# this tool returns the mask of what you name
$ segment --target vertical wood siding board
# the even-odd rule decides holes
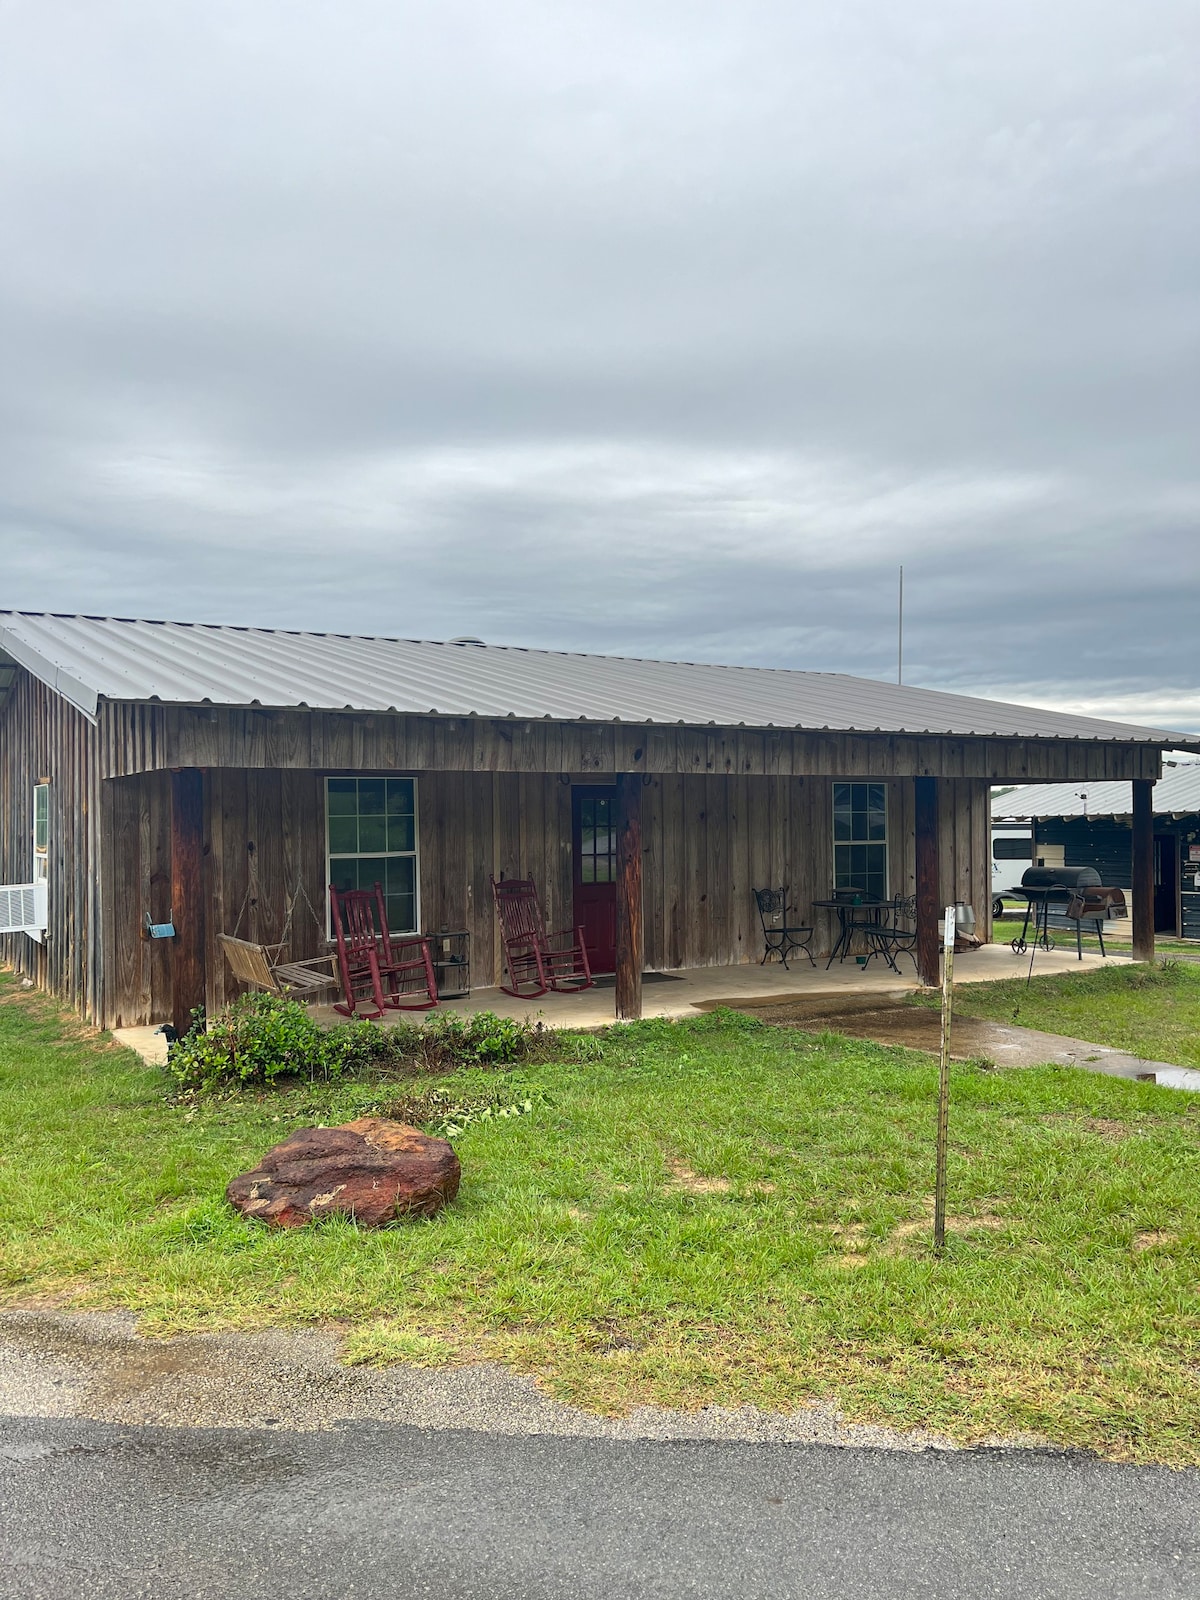
[[[501,874],[508,878],[514,878],[522,875],[518,780],[515,774],[501,771],[498,775],[499,822],[499,862]]]
[[[172,1022],[180,1033],[187,1031],[195,1008],[204,1004],[206,994],[203,859],[204,819],[204,786],[201,768],[187,768],[171,772],[171,856],[172,898],[175,909],[175,936],[171,942]]]
[[[736,828],[738,870],[735,882],[735,898],[737,949],[738,962],[746,962],[756,957],[756,937],[757,917],[752,894],[752,842],[751,831],[752,791],[762,780],[758,777],[750,777],[743,771],[736,780],[737,795]]]
[[[543,772],[529,772],[526,778],[527,803],[537,835],[533,843],[538,875],[538,887],[547,897],[548,926],[556,930],[571,925],[572,907],[565,901],[560,877],[558,842],[553,826],[554,816],[553,805],[548,792],[547,775]]]
[[[468,786],[472,779],[469,772],[459,770],[452,775],[448,793],[446,899],[443,924],[454,930],[467,927],[471,885]]]
[[[501,812],[502,804],[500,775],[493,771],[490,778],[491,790],[491,804],[490,809],[492,836],[491,845],[490,876],[498,879],[502,869],[502,827]],[[491,931],[492,968],[495,982],[500,983],[502,969],[500,928],[493,895],[489,911],[489,924]]]
[[[465,928],[470,936],[472,979],[474,986],[486,986],[491,980],[491,957],[489,932],[490,898],[488,871],[490,860],[490,774],[479,772],[470,775],[466,782],[466,859],[467,875]]]
[[[225,899],[227,926],[222,930],[244,939],[251,939],[254,925],[247,899],[250,881],[249,844],[254,837],[254,820],[252,816],[251,775],[245,768],[234,768],[224,772],[222,787],[223,813],[221,833],[224,856]],[[225,980],[227,993],[232,996],[242,988],[229,974]]]
[[[560,783],[556,774],[547,774],[547,826],[555,845],[556,865],[560,902],[563,907],[562,927],[573,927],[575,922],[573,875],[572,800],[570,786]]]
[[[91,742],[88,779],[91,796],[91,862],[88,876],[90,940],[89,999],[89,1018],[99,1024],[102,1019],[104,983],[103,979],[104,957],[104,904],[101,889],[101,876],[103,864],[102,805],[99,740],[89,735]]]
[[[472,765],[475,771],[492,771],[495,763],[495,738],[490,720],[477,719],[472,722],[472,736],[473,744]]]
[[[442,839],[445,811],[441,774],[430,772],[421,775],[418,792],[418,867],[422,921],[427,928],[435,928],[439,925],[442,897],[441,874],[444,862]]]
[[[297,886],[304,877],[304,819],[300,791],[296,773],[289,767],[282,767],[276,764],[276,773],[278,788],[278,821],[280,844],[280,873],[279,915],[285,922],[292,907],[291,925],[285,958],[302,959],[304,943],[308,937],[308,919],[298,901]]]
[[[675,760],[674,748],[675,744],[673,730],[659,726],[644,728],[645,748],[645,768],[648,773],[659,775],[674,770]]]
[[[170,836],[171,812],[170,769],[159,769],[142,780],[147,784],[150,824],[149,855],[151,897],[155,901],[154,920],[165,921],[175,910],[172,901]],[[171,1016],[170,940],[147,941],[150,960],[151,988],[151,1022],[169,1021]]]
[[[291,887],[285,874],[282,805],[282,774],[278,769],[266,768],[259,774],[262,784],[260,811],[260,827],[265,840],[262,856],[263,893],[267,909],[267,925],[271,930],[272,941],[277,942],[281,937],[285,915],[286,897]]]
[[[723,770],[724,760],[723,741],[718,741],[717,752],[720,765],[715,773],[709,775],[706,784],[706,810],[708,815],[710,848],[708,862],[709,897],[712,933],[709,948],[704,957],[706,964],[731,964],[735,958],[732,935],[732,909],[731,900],[733,857],[731,836],[732,826],[732,778]]]
[[[992,941],[992,917],[990,821],[990,788],[986,780],[980,780],[975,783],[973,798],[972,856],[976,915],[980,936],[986,944]]]
[[[665,943],[666,907],[662,870],[663,854],[663,787],[661,774],[656,767],[651,781],[645,788],[642,799],[643,888],[645,911],[645,963],[648,970],[663,970],[666,965]]]
[[[664,960],[667,970],[677,969],[681,966],[683,902],[683,847],[682,776],[676,771],[663,774],[661,799],[662,813],[662,865],[664,924]]]
[[[709,868],[712,846],[710,831],[708,776],[706,772],[700,772],[691,779],[692,818],[689,845],[690,867],[688,876],[692,903],[688,932],[688,964],[693,967],[707,964],[713,944],[713,912]]]
[[[205,774],[205,877],[206,917],[205,921],[206,1005],[208,1015],[213,1015],[226,1004],[226,963],[218,934],[230,931],[226,923],[224,855],[223,845],[224,799],[223,791],[224,769],[217,766]]]
[[[969,903],[971,880],[971,850],[970,815],[971,793],[969,781],[961,778],[955,782],[954,805],[955,813],[954,846],[955,873],[953,898],[955,903],[960,902]]]
[[[110,1007],[116,1025],[145,1025],[151,1021],[153,992],[149,942],[142,939],[141,930],[145,911],[155,912],[151,896],[151,799],[145,779],[137,777],[111,781],[109,806],[112,834],[111,860],[105,876],[111,887],[108,910],[109,938],[112,950]]]

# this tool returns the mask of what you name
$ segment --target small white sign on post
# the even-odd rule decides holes
[[[952,1009],[953,960],[956,925],[955,906],[947,905],[944,916],[944,944],[941,1007],[941,1043],[939,1081],[935,1189],[934,1232],[935,1249],[940,1252],[944,1246],[947,1173],[949,1070]]]

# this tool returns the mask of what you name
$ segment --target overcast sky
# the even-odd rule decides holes
[[[325,0],[0,0],[0,605],[525,644],[895,676],[897,565],[906,570],[906,680],[1200,729],[1200,92],[1200,9],[1193,0],[637,0]]]

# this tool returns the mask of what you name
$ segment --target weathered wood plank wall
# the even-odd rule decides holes
[[[222,1002],[228,984],[215,935],[232,929],[254,878],[242,932],[265,939],[278,932],[287,896],[298,879],[324,918],[324,819],[321,771],[415,772],[419,778],[422,920],[426,929],[466,926],[472,934],[475,983],[487,984],[497,973],[499,948],[487,879],[492,872],[536,877],[553,927],[571,922],[570,782],[605,782],[618,771],[642,771],[646,964],[662,968],[756,959],[759,936],[750,889],[787,882],[801,914],[832,885],[831,777],[888,781],[893,892],[912,892],[912,777],[943,778],[939,860],[942,898],[970,900],[986,935],[990,929],[989,783],[999,781],[1156,778],[1161,754],[1152,746],[642,727],[350,714],[104,704],[97,729],[46,686],[21,671],[0,716],[0,869],[6,882],[27,882],[32,869],[32,788],[39,778],[51,779],[50,930],[41,947],[23,936],[0,936],[0,956],[93,1019],[110,1025],[166,1019],[170,1011],[169,949],[140,937],[146,911],[158,922],[171,913],[169,768],[205,768],[207,924],[205,942],[210,1004]],[[296,956],[316,953],[323,931],[303,914],[291,941]],[[832,930],[821,923],[817,943],[828,946]]]
[[[994,783],[1160,776],[1160,751],[1143,745],[895,735],[815,734],[782,730],[714,729],[431,718],[399,715],[109,704],[100,707],[103,776],[118,776],[175,766],[557,773],[584,775],[628,771],[723,776],[803,776],[836,773],[849,778],[930,776],[985,779]]]
[[[758,960],[762,944],[751,889],[788,883],[795,906],[806,916],[813,899],[827,897],[832,883],[832,779],[662,775],[649,779],[642,796],[646,965],[661,969]],[[534,876],[552,929],[571,925],[571,785],[547,774],[417,773],[422,927],[427,930],[466,928],[471,934],[475,986],[495,981],[499,966],[489,875]],[[224,1003],[235,990],[215,936],[223,931],[271,942],[281,936],[288,901],[299,879],[319,919],[298,908],[289,937],[296,959],[319,953],[325,936],[325,829],[323,776],[313,771],[214,771],[206,774],[206,880],[209,908],[206,942],[210,1008]],[[110,969],[115,975],[104,1020],[113,1026],[166,1019],[170,1012],[170,980],[160,948],[139,939],[143,910],[165,919],[169,906],[169,789],[165,773],[111,781],[113,900]],[[940,861],[944,896],[971,900],[983,921],[990,889],[990,842],[986,821],[987,783],[956,779],[943,785]],[[891,892],[913,893],[912,782],[888,782]],[[831,918],[819,913],[817,947],[827,951],[835,934]],[[587,774],[577,781],[606,781],[607,774]]]
[[[22,934],[0,936],[0,957],[40,986],[52,990],[86,1017],[96,1018],[104,982],[100,880],[101,858],[101,792],[97,731],[72,706],[28,673],[19,672],[0,717],[0,883],[29,883],[33,869],[32,810],[34,785],[49,779],[48,929],[41,944]]]

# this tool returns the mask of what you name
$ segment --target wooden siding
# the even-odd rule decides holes
[[[38,680],[21,670],[0,715],[0,883],[29,883],[32,875],[32,792],[38,780],[49,779],[48,929],[41,944],[22,934],[0,936],[0,958],[44,988],[49,989],[89,1019],[97,1019],[103,986],[100,874],[100,825],[101,795],[96,730],[79,712]]]
[[[794,905],[806,917],[813,899],[827,897],[832,883],[832,779],[664,775],[649,780],[642,797],[646,966],[658,970],[759,960],[762,945],[751,889],[788,883]],[[466,928],[472,935],[473,983],[483,988],[498,975],[498,946],[489,875],[534,876],[552,929],[571,924],[571,784],[546,774],[417,773],[422,927],[428,931]],[[208,1005],[218,1007],[236,991],[216,938],[224,930],[267,942],[279,938],[291,891],[299,878],[321,922],[301,908],[294,915],[289,948],[296,959],[324,949],[325,833],[323,774],[309,771],[215,770],[205,777]],[[143,911],[164,919],[169,911],[169,787],[165,773],[109,781],[113,871],[110,969],[115,975],[104,1020],[113,1026],[167,1020],[172,1002],[165,947],[140,939]],[[991,894],[986,782],[957,779],[944,784],[941,807],[942,895],[972,901],[983,924]],[[913,893],[912,781],[888,781],[891,893]],[[816,947],[827,951],[835,934],[831,917],[820,914]],[[578,774],[576,782],[605,782],[611,774]]]
[[[171,914],[169,768],[192,765],[204,769],[206,941],[209,1004],[219,1005],[231,991],[216,934],[233,930],[244,901],[243,933],[266,940],[279,934],[286,898],[299,877],[323,920],[325,883],[323,772],[413,772],[419,783],[422,927],[468,928],[476,987],[492,982],[498,971],[499,947],[487,881],[492,872],[536,877],[552,928],[571,922],[570,785],[611,781],[617,771],[642,772],[646,964],[663,969],[758,959],[760,937],[750,889],[787,883],[801,916],[832,885],[831,784],[837,778],[888,782],[892,893],[913,892],[913,776],[941,778],[941,896],[971,901],[985,936],[990,928],[989,783],[1158,776],[1161,753],[1154,746],[635,727],[374,715],[103,704],[97,728],[23,669],[0,713],[0,866],[4,882],[28,882],[32,867],[32,789],[38,778],[50,779],[50,929],[42,946],[22,936],[0,936],[0,956],[91,1019],[111,1026],[167,1019],[171,1010],[169,948],[140,937],[146,912],[157,922]],[[325,931],[303,912],[293,928],[292,954],[316,954]],[[821,918],[816,945],[828,948],[833,930]]]
[[[1159,748],[1132,744],[814,733],[438,718],[395,715],[215,708],[105,703],[99,713],[104,777],[182,766],[281,769],[563,773],[579,777],[620,771],[734,777],[843,775],[852,779],[927,776],[984,779],[992,783],[1160,777]]]

